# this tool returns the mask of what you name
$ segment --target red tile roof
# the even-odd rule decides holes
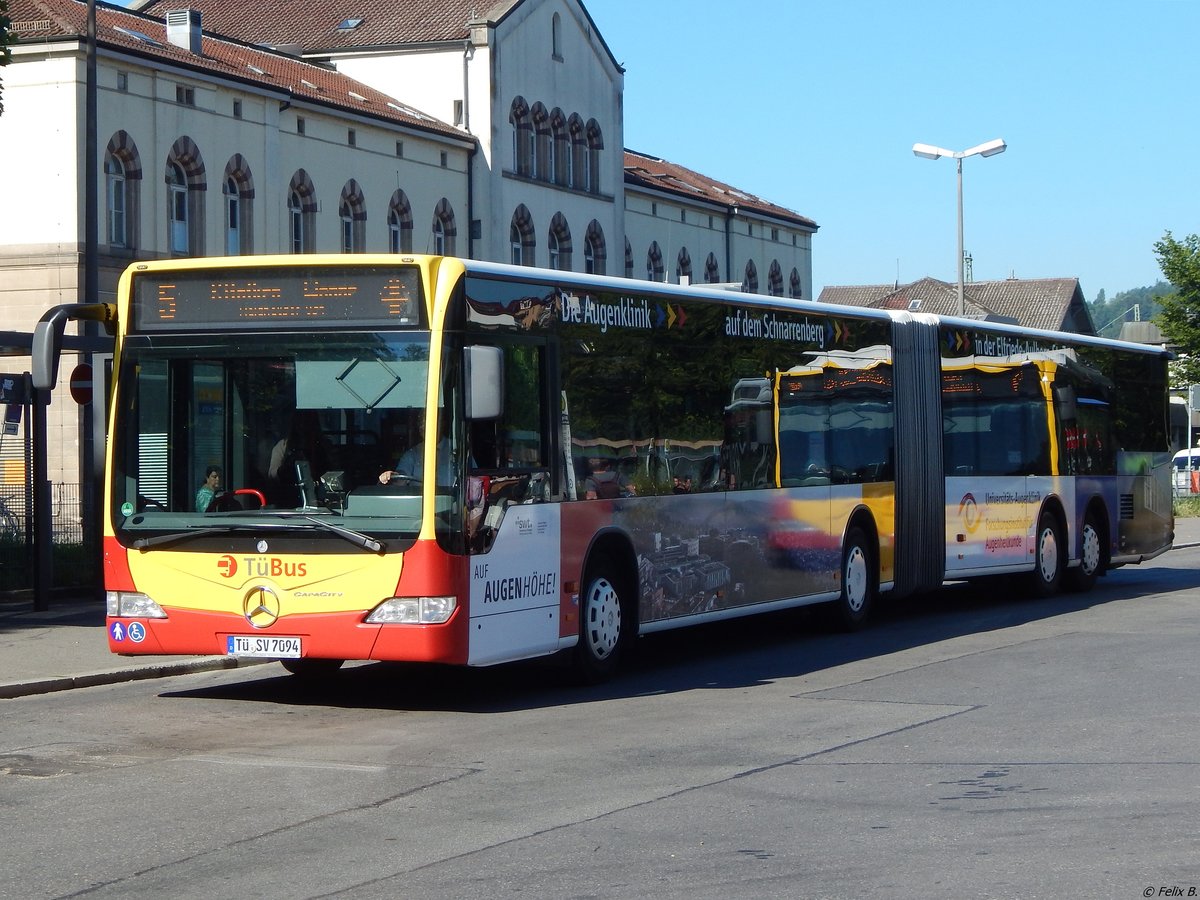
[[[673,194],[685,200],[711,203],[726,207],[735,207],[743,211],[752,211],[815,231],[819,228],[814,220],[674,163],[628,150],[624,154],[625,183]]]
[[[248,42],[270,46],[299,45],[307,52],[428,42],[461,41],[468,37],[467,23],[482,14],[485,19],[497,7],[504,13],[513,3],[494,4],[483,0],[353,0],[306,0],[302,5],[290,0],[199,0],[144,0],[134,5],[146,12],[164,16],[168,10],[186,7],[200,11],[204,27],[223,34],[234,35]],[[339,29],[341,23],[358,20],[356,27]]]
[[[970,317],[1007,317],[1026,327],[1089,334],[1095,333],[1077,278],[1011,279],[996,281],[971,282],[963,286],[966,315]],[[818,299],[822,302],[864,307],[900,310],[913,310],[941,315],[958,315],[957,285],[927,277],[906,285],[885,284],[881,285],[829,286],[823,288]]]
[[[200,56],[168,42],[164,20],[97,3],[97,44],[129,53],[274,89],[310,101],[463,141],[471,139],[458,128],[427,115],[333,69],[302,61],[290,56],[228,40],[204,31]],[[61,38],[82,39],[86,31],[86,4],[77,0],[10,0],[10,15],[17,44],[40,43]]]

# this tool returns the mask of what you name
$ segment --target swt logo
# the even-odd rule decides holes
[[[237,561],[230,555],[225,555],[218,560],[217,567],[220,575],[224,578],[232,578],[236,573],[238,568]]]
[[[968,492],[963,497],[959,505],[959,514],[964,525],[968,533],[973,533],[978,529],[980,518],[980,511],[973,494]]]

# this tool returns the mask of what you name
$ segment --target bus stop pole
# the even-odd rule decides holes
[[[49,480],[47,447],[48,439],[47,423],[50,398],[50,390],[35,389],[32,406],[32,440],[34,501],[33,506],[34,539],[33,543],[34,569],[34,611],[48,611],[52,582],[53,539],[51,486]]]

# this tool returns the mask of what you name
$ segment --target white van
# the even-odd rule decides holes
[[[1188,468],[1195,472],[1200,472],[1200,447],[1194,447],[1189,449],[1181,450],[1175,454],[1172,462],[1175,489],[1180,492],[1191,492],[1191,476]]]

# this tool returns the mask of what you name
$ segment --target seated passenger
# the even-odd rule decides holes
[[[221,472],[219,467],[210,464],[205,470],[205,479],[197,492],[195,499],[195,510],[202,513],[207,511],[220,492]]]

